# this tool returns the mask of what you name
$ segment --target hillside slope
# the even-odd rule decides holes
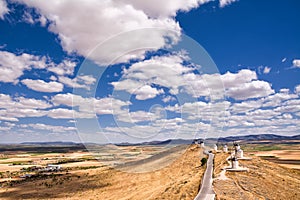
[[[253,157],[252,161],[239,161],[242,166],[249,168],[249,172],[226,172],[227,180],[220,180],[216,179],[214,182],[214,188],[217,195],[217,199],[232,200],[259,199],[282,200],[298,200],[300,196],[300,192],[299,188],[300,184],[300,170],[295,170],[282,167],[277,164],[266,161],[261,159],[257,157]],[[217,165],[224,161],[224,155],[219,154],[215,161]],[[226,166],[226,164],[224,163],[221,165]],[[218,157],[222,157],[222,159],[218,159]]]

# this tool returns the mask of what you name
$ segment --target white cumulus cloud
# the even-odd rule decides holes
[[[90,75],[79,75],[72,79],[68,77],[60,76],[58,81],[69,87],[76,88],[83,88],[89,90],[91,85],[95,83],[96,81],[96,79]]]
[[[294,59],[293,62],[293,66],[299,68],[300,68],[300,59]]]
[[[7,4],[5,0],[0,0],[0,18],[3,19],[4,19],[4,15],[8,13],[9,11],[8,6],[7,8]]]
[[[146,1],[136,0],[119,0],[119,2],[122,2],[127,3],[131,5],[135,8],[141,10],[142,10],[149,16],[154,18],[165,17],[175,16],[178,10],[179,11],[188,11],[212,0],[184,0],[186,1],[178,0],[163,0],[165,1],[157,0]]]
[[[48,111],[47,116],[48,116],[55,119],[73,119],[74,117],[74,113],[75,111],[69,109],[61,108],[56,108],[58,109],[53,109]]]
[[[295,92],[298,94],[300,94],[300,85],[297,85],[295,88]]]
[[[18,78],[23,75],[24,70],[29,70],[33,68],[40,69],[45,69],[47,66],[46,61],[46,57],[44,57],[36,56],[25,53],[18,55],[5,51],[0,51],[0,82],[12,83],[16,83],[18,82]]]
[[[53,132],[62,132],[71,131],[75,131],[76,129],[75,127],[59,126],[50,125],[46,124],[39,123],[35,124],[22,124],[19,126],[23,128],[27,128],[29,127],[35,129],[41,130],[45,130]]]
[[[43,56],[39,56],[26,53],[18,54],[6,51],[0,51],[0,82],[11,83],[18,83],[20,78],[24,73],[24,71],[30,71],[34,69],[39,70],[45,69],[46,70],[54,73],[57,75],[62,76],[69,75],[73,75],[75,67],[77,63],[74,62],[68,59],[63,60],[61,63],[57,64],[53,63],[49,57]]]
[[[231,88],[226,89],[226,93],[228,96],[238,100],[243,100],[251,98],[258,98],[267,96],[274,93],[274,91],[269,83],[264,81],[263,81],[258,80],[247,83],[245,83],[241,85]]]
[[[29,88],[35,91],[42,92],[46,92],[50,93],[55,92],[62,92],[64,87],[62,83],[56,82],[54,81],[46,82],[42,80],[35,80],[29,79],[25,79],[21,81],[21,82]]]
[[[235,2],[239,0],[220,0],[219,3],[220,7],[222,8]]]
[[[267,67],[264,67],[263,73],[266,74],[270,73],[271,69],[272,68],[265,66]]]
[[[160,94],[162,94],[165,92],[161,89],[159,89],[159,90],[148,85],[144,85],[146,86],[143,86],[134,91],[134,92],[132,93],[136,95],[136,99],[140,100],[144,100],[153,98]]]
[[[59,64],[57,65],[53,65],[48,68],[48,71],[50,71],[56,74],[61,76],[66,75],[73,75],[74,71],[75,68],[77,63],[75,62],[70,61],[72,60],[66,60],[68,59],[64,60]]]
[[[148,86],[153,84],[162,86],[170,89],[170,93],[174,94],[178,94],[180,87],[187,84],[183,75],[195,69],[191,67],[187,67],[182,65],[184,58],[179,55],[166,55],[164,56],[156,56],[148,60],[142,61],[134,64],[128,69],[124,69],[122,79],[117,82],[113,82],[112,84],[116,90],[124,90],[132,94],[136,94],[138,99],[142,100],[143,99],[153,98],[157,95],[163,93],[163,91],[159,89]]]
[[[180,36],[180,32],[181,28],[174,18],[170,17],[151,18],[145,12],[141,3],[136,2],[112,0],[99,1],[97,0],[59,0],[45,1],[15,0],[35,9],[50,22],[49,29],[52,32],[57,34],[64,50],[70,53],[76,52],[78,54],[92,59],[101,64],[107,64],[116,58],[125,53],[132,50],[144,48],[158,49],[164,47],[167,43],[166,36],[174,42],[177,42]],[[146,28],[145,30],[136,34],[130,33],[122,37],[117,37],[106,46],[105,43],[92,54],[90,53],[96,46],[110,38],[123,32]],[[201,1],[193,1],[191,0],[186,3],[178,3],[172,10],[165,13],[174,13],[174,10],[190,10],[193,6],[197,7]],[[146,50],[141,50],[119,58],[118,62],[128,61],[128,59],[142,57]],[[149,28],[157,28],[162,30],[151,32]],[[162,6],[158,3],[157,7]]]
[[[57,111],[52,111],[51,117],[54,117],[59,118],[59,114],[56,113],[61,112],[65,118],[69,118],[74,115],[75,117],[82,118],[90,118],[95,117],[96,114],[100,115],[113,114],[117,115],[124,112],[123,111],[122,106],[127,106],[131,103],[125,102],[118,99],[112,98],[103,98],[99,99],[93,98],[85,98],[78,95],[76,95],[69,93],[65,93],[67,94],[58,94],[54,96],[50,99],[52,103],[57,106],[61,105],[65,105],[73,108],[74,112],[72,112],[72,110],[65,109],[55,110]]]

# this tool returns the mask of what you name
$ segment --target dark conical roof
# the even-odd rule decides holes
[[[238,160],[235,156],[234,158],[233,156],[232,161],[238,161]]]

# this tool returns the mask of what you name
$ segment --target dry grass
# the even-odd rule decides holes
[[[229,155],[230,157],[230,153],[217,153],[216,155],[215,153],[214,162],[214,177],[216,177],[222,170],[223,167],[227,165],[226,157],[227,159]]]
[[[257,157],[253,157],[253,159],[249,161],[239,161],[241,165],[249,168],[249,172],[226,172],[226,176],[230,179],[226,180],[214,180],[214,188],[217,195],[217,199],[236,200],[241,199],[262,199],[287,200],[285,199],[294,200],[298,200],[300,196],[299,185],[300,187],[300,171],[286,168],[282,167],[277,164],[266,161],[261,159]],[[223,162],[221,156],[217,155],[217,163]]]
[[[69,173],[64,173],[60,175],[47,177],[40,179],[32,180],[23,182],[10,187],[0,188],[0,199],[7,200],[30,199],[77,199],[114,200],[116,199],[121,200],[130,199],[134,200],[155,199],[193,199],[197,194],[200,182],[204,172],[204,167],[200,167],[200,162],[201,154],[200,149],[195,146],[191,146],[186,150],[184,154],[170,165],[162,169],[153,172],[141,173],[128,173],[105,167],[95,169],[83,170],[79,170]]]

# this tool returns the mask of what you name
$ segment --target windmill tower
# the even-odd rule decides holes
[[[232,165],[232,169],[238,169],[239,167],[238,159],[236,157],[232,157],[231,159]]]
[[[203,148],[205,147],[204,142],[202,139],[200,142],[200,147]]]
[[[218,148],[217,144],[214,144],[213,150],[216,151],[218,150]]]
[[[228,146],[225,144],[223,147],[223,152],[226,153],[228,152]]]
[[[238,143],[234,142],[235,157],[238,158],[243,158],[243,151]]]

